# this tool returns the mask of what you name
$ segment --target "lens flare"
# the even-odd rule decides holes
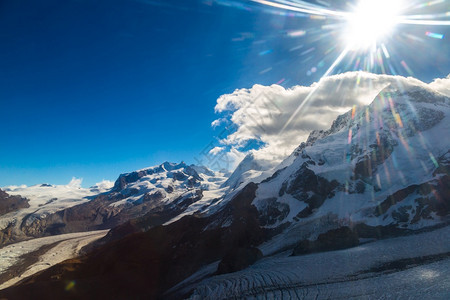
[[[298,0],[249,0],[257,7],[263,7],[276,15],[285,10],[294,13],[291,17],[311,20],[318,23],[316,27],[301,27],[282,32],[287,38],[302,40],[290,48],[290,52],[299,50],[302,64],[310,63],[321,49],[323,57],[320,65],[308,67],[306,75],[310,76],[319,71],[321,76],[317,83],[293,112],[281,130],[280,134],[314,101],[316,91],[322,83],[322,79],[334,73],[339,73],[343,70],[349,70],[396,75],[406,73],[414,77],[413,69],[399,55],[399,50],[409,49],[414,44],[427,42],[425,38],[406,32],[413,27],[409,25],[424,27],[423,33],[429,38],[444,40],[444,33],[438,33],[442,26],[450,26],[450,13],[446,5],[447,0],[435,0],[430,2],[420,1],[392,0],[357,0],[345,1],[345,6],[332,4],[328,1],[315,1],[316,3]],[[401,115],[393,110],[394,121],[401,129],[408,124],[408,120],[403,119]],[[365,115],[368,121],[372,116],[381,128],[384,124],[375,111],[372,115]],[[399,139],[410,155],[414,152],[400,134]],[[421,8],[435,6],[434,13],[429,10],[425,10]],[[355,138],[351,132],[348,139],[349,143]],[[437,33],[429,26],[438,26]],[[258,54],[262,56],[269,53],[263,51]],[[359,79],[354,87],[359,87]],[[325,48],[320,47],[325,44]]]
[[[376,1],[370,0],[361,0],[356,7],[353,13],[352,13],[347,16],[347,30],[344,32],[346,43],[352,50],[366,49],[375,46],[378,42],[391,33],[397,23],[397,19],[401,12],[402,8],[402,0],[380,0]]]

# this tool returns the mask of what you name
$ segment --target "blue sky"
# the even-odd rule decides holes
[[[217,133],[211,127],[211,122],[218,117],[213,111],[217,98],[238,88],[248,88],[255,84],[269,85],[276,83],[289,87],[297,84],[308,85],[318,79],[344,48],[333,34],[325,36],[321,29],[327,21],[310,19],[299,14],[282,12],[247,1],[228,1],[229,6],[216,1],[76,0],[42,0],[38,1],[4,0],[0,2],[0,99],[2,136],[0,147],[0,186],[48,182],[65,185],[74,176],[84,178],[84,186],[91,185],[103,179],[115,180],[118,174],[169,161],[184,161],[194,164],[195,158]],[[417,42],[413,52],[409,46],[414,40],[392,47],[392,54],[401,57],[396,64],[397,73],[406,76],[412,75],[424,81],[447,76],[449,70],[447,28],[432,28],[444,34],[444,39],[427,38],[424,27],[411,27],[409,32],[426,42]],[[352,69],[352,63],[344,61],[336,73]],[[408,63],[413,74],[401,67],[400,60]]]

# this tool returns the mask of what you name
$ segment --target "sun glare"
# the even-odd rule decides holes
[[[355,10],[347,16],[347,29],[345,32],[345,41],[350,50],[366,49],[370,47],[374,47],[380,40],[392,33],[401,12],[402,4],[402,0],[360,0],[355,8]]]

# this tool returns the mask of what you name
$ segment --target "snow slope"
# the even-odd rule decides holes
[[[258,183],[270,176],[274,172],[273,168],[270,163],[255,158],[254,154],[250,153],[243,159],[223,184],[222,187],[226,187],[229,192],[237,190],[242,187],[251,182]]]
[[[0,274],[4,273],[15,264],[21,261],[23,257],[30,253],[35,251],[44,246],[58,243],[39,258],[39,261],[27,268],[25,272],[19,276],[8,281],[0,284],[0,289],[5,288],[24,278],[50,267],[62,261],[78,255],[81,248],[93,241],[102,237],[107,233],[107,230],[99,231],[75,233],[39,238],[34,239],[17,243],[0,248]]]
[[[186,287],[185,292],[193,288],[191,299],[226,299],[236,297],[247,297],[261,299],[286,297],[290,294],[294,299],[303,295],[308,299],[318,296],[324,299],[335,298],[383,296],[392,295],[396,292],[400,293],[402,297],[413,296],[419,290],[425,295],[433,295],[433,291],[441,297],[449,292],[450,285],[447,280],[441,281],[449,275],[450,257],[450,244],[441,242],[450,240],[450,225],[443,228],[430,232],[383,240],[365,244],[350,249],[299,256],[289,256],[291,252],[265,258],[246,269],[238,272],[211,277]],[[387,275],[379,273],[381,267],[391,262],[415,258],[416,262],[409,267],[421,264],[420,259],[424,257],[430,257],[442,255],[443,262],[426,265]],[[405,290],[395,291],[400,287],[404,287],[408,279],[412,281],[405,286],[415,287],[405,294]],[[396,268],[385,268],[385,272],[398,272]],[[400,280],[394,283],[391,279]]]

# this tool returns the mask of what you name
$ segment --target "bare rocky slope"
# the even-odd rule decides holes
[[[10,212],[29,207],[28,200],[25,198],[18,196],[13,196],[9,195],[5,192],[0,189],[0,216],[6,214]]]
[[[29,207],[29,201],[25,198],[18,196],[13,196],[9,195],[5,192],[0,189],[0,216],[4,215],[8,213],[16,211],[20,209]],[[11,240],[12,235],[14,235],[13,230],[13,225],[11,224],[0,230],[0,245],[1,245]]]

